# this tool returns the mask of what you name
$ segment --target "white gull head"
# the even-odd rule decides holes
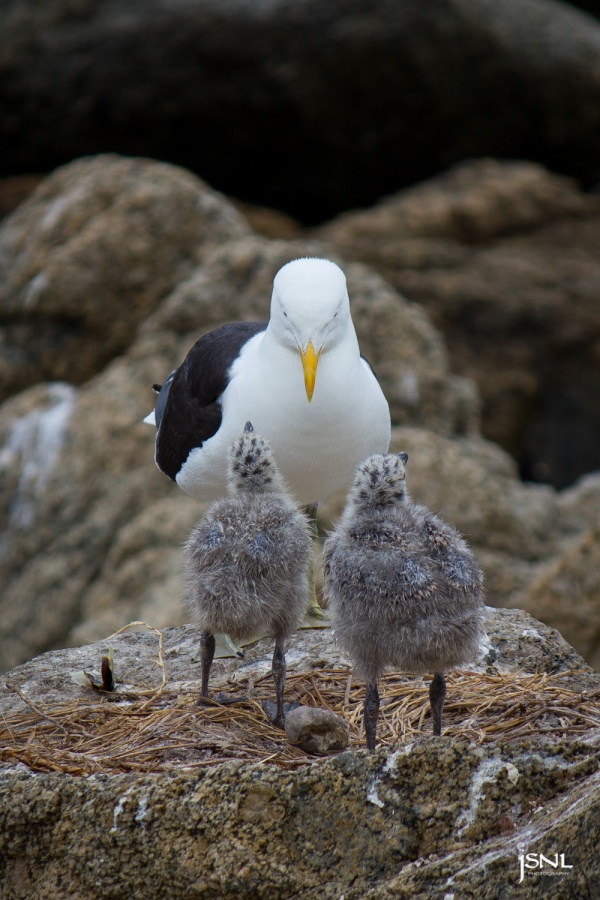
[[[300,353],[304,374],[307,398],[311,400],[320,356],[340,343],[349,333],[354,331],[351,319],[349,300],[344,273],[336,264],[326,259],[312,258],[299,258],[281,267],[274,280],[269,328],[274,339],[282,345]]]

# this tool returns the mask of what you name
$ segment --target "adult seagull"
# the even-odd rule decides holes
[[[282,266],[274,280],[269,322],[227,324],[206,334],[195,343],[180,366],[170,374],[159,390],[154,412],[144,420],[157,425],[155,464],[187,493],[200,501],[210,501],[226,494],[228,449],[250,419],[256,431],[269,440],[279,471],[297,502],[308,507],[314,520],[318,503],[351,483],[357,465],[374,453],[386,453],[390,440],[390,417],[388,404],[369,363],[361,355],[352,319],[344,272],[330,260],[301,257]]]

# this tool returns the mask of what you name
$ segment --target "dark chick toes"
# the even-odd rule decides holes
[[[215,701],[224,706],[247,702],[249,698],[246,694],[226,694],[219,692],[214,698]]]
[[[261,706],[269,722],[277,728],[283,728],[285,723],[282,723],[278,714],[278,707],[276,702],[269,700],[261,700]]]
[[[227,706],[247,702],[249,698],[246,694],[227,694],[220,692],[211,697],[202,695],[198,698],[197,703],[198,706]]]
[[[289,712],[299,707],[300,705],[298,701],[283,704],[283,713],[281,717],[278,717],[277,703],[273,701],[265,700],[260,703],[267,718],[271,724],[278,728],[285,729],[285,720]]]
[[[446,683],[443,673],[435,673],[429,689],[429,694],[434,736],[440,736],[441,734],[443,709],[446,692]]]

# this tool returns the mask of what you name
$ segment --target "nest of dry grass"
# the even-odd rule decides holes
[[[162,685],[155,691],[102,693],[90,689],[89,696],[44,708],[30,702],[13,683],[6,686],[23,700],[23,710],[0,719],[0,762],[23,764],[35,772],[58,772],[74,775],[169,772],[206,767],[233,760],[254,763],[272,763],[289,770],[315,760],[286,741],[284,733],[269,724],[260,702],[274,698],[271,676],[219,686],[221,693],[246,694],[248,699],[236,705],[196,705],[197,692],[171,690],[162,659],[162,637],[156,629],[151,629],[158,637],[158,662],[163,672]],[[556,675],[458,671],[447,675],[447,693],[444,711],[444,734],[477,743],[506,742],[544,735],[555,739],[579,737],[600,726],[600,689],[580,692],[564,685],[569,672]],[[354,680],[348,669],[323,669],[288,674],[285,699],[330,710],[343,717],[349,728],[351,749],[364,749],[362,718],[364,684]],[[381,710],[378,728],[378,745],[401,743],[430,733],[431,728],[427,681],[394,673],[384,676],[380,683]]]

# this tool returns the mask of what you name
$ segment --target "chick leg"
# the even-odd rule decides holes
[[[284,700],[284,696],[286,673],[286,664],[283,639],[277,638],[275,642],[275,646],[272,664],[272,672],[275,686],[276,702],[276,713],[273,722],[277,727],[285,728]]]
[[[430,685],[429,694],[433,726],[433,733],[436,737],[441,735],[442,715],[446,690],[446,683],[443,673],[436,672]]]
[[[376,733],[380,702],[377,684],[367,684],[364,705],[364,723],[366,738],[367,749],[374,752],[376,745]]]
[[[208,698],[208,690],[210,673],[215,651],[215,638],[213,634],[209,633],[202,633],[201,638],[201,689],[199,701],[200,705],[203,698]]]

